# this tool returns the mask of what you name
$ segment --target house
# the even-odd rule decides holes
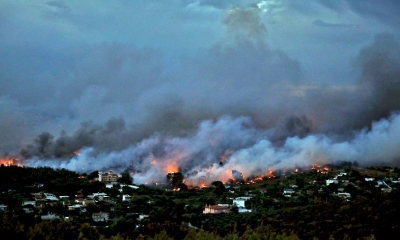
[[[81,204],[84,199],[84,194],[83,196],[82,192],[78,191],[76,195],[75,193],[75,201],[76,203],[80,203]]]
[[[122,197],[122,201],[131,201],[132,197],[133,196],[127,195],[123,195]]]
[[[100,196],[98,200],[101,201],[109,201],[110,199],[110,197],[108,196]]]
[[[283,195],[290,195],[295,193],[295,191],[293,189],[289,188],[285,188],[283,192]]]
[[[336,184],[340,183],[339,182],[338,180],[334,179],[328,179],[327,181],[326,179],[326,184],[327,186],[333,183]]]
[[[74,205],[68,206],[68,210],[70,211],[81,210],[82,205],[76,204]]]
[[[23,207],[22,210],[26,213],[33,213],[34,212],[34,208],[29,206],[25,207]]]
[[[342,172],[338,174],[333,178],[336,179],[339,177],[342,177],[347,175],[347,173],[343,172]]]
[[[36,206],[36,201],[25,201],[22,203],[22,207],[23,206],[31,205]]]
[[[120,184],[121,189],[125,187],[128,187],[134,189],[138,189],[139,187],[134,185]]]
[[[238,207],[245,207],[245,201],[246,201],[245,199],[237,198],[233,200],[233,205],[236,205]]]
[[[108,221],[109,217],[109,213],[103,212],[99,212],[101,213],[93,213],[92,216],[93,221],[97,222],[104,221]]]
[[[106,184],[111,183],[116,183],[118,179],[119,178],[117,174],[114,174],[111,170],[107,173],[103,174],[102,171],[97,172],[99,173],[98,181],[102,182]]]
[[[392,188],[388,187],[384,188],[381,188],[381,191],[386,193],[390,193],[392,190]]]
[[[85,207],[90,205],[94,205],[95,204],[94,200],[93,200],[86,199],[82,201],[82,206],[86,206]]]
[[[243,207],[239,207],[238,209],[238,213],[242,213],[251,212],[253,211],[251,209],[247,209]]]
[[[340,192],[337,194],[337,196],[342,198],[343,199],[347,199],[351,198],[351,194],[350,193]]]
[[[235,198],[233,201],[233,205],[235,205],[240,208],[241,207],[245,208],[243,207],[245,207],[245,202],[250,199],[252,198],[250,197],[237,197],[239,198]]]
[[[43,193],[43,196],[44,194],[46,200],[53,201],[59,201],[59,200],[54,194],[48,193]]]
[[[92,196],[94,197],[107,196],[107,194],[103,192],[101,193],[93,193]]]
[[[142,221],[144,219],[149,217],[149,215],[141,214],[140,214],[137,219],[138,221]]]
[[[48,215],[42,215],[40,216],[42,220],[50,220],[59,219],[59,217],[54,214],[50,213],[46,214]]]
[[[0,211],[7,211],[7,205],[1,204],[0,207]]]
[[[204,214],[214,214],[229,213],[230,211],[231,210],[227,207],[216,205],[206,205],[203,211]]]
[[[31,194],[35,201],[36,200],[41,200],[45,199],[45,196],[40,192],[38,193],[31,193]]]

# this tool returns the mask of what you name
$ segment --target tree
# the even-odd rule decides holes
[[[182,185],[183,180],[183,176],[182,173],[178,172],[174,173],[169,173],[166,175],[167,181],[167,182],[171,184],[172,188],[177,188],[181,183]]]
[[[77,239],[80,240],[97,240],[100,238],[100,234],[97,229],[98,228],[92,227],[89,223],[85,223],[81,225],[79,229],[79,235]]]
[[[121,175],[120,179],[119,177],[117,181],[120,183],[127,184],[132,184],[133,180],[133,179],[130,174],[129,172],[123,172]]]
[[[87,176],[88,179],[91,180],[95,180],[93,179],[98,178],[99,174],[99,172],[98,171],[94,171],[92,172],[88,175]]]

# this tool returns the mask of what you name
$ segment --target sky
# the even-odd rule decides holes
[[[393,139],[398,138],[396,126],[400,104],[400,15],[400,2],[392,0],[315,0],[311,1],[279,0],[252,1],[242,0],[153,0],[79,1],[42,1],[5,0],[0,2],[0,155],[20,157],[34,166],[46,165],[84,171],[130,168],[142,182],[159,173],[171,159],[187,172],[197,177],[200,170],[206,168],[213,172],[226,171],[235,168],[243,172],[241,165],[254,162],[254,167],[246,175],[262,171],[269,167],[310,163],[311,159],[340,160],[393,163],[397,164],[400,154],[392,147]],[[153,158],[163,162],[157,171],[150,163]],[[228,155],[229,166],[219,164],[222,155]],[[335,144],[349,150],[344,155],[341,150],[333,151]],[[74,155],[74,150],[85,153],[78,156]]]

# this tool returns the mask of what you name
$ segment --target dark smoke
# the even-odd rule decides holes
[[[360,125],[366,125],[377,119],[388,117],[390,113],[400,109],[400,44],[391,34],[381,34],[376,37],[373,45],[362,50],[358,58],[358,61],[362,68],[362,76],[360,77],[361,87],[365,92],[367,98],[363,104],[364,108],[360,115],[362,114]]]
[[[232,170],[232,175],[233,179],[237,182],[241,182],[244,181],[243,174],[241,172],[234,170]]]
[[[189,176],[188,180],[194,183],[204,178],[209,182],[216,180],[226,180],[232,177],[233,169],[244,177],[266,173],[269,168],[301,167],[314,163],[328,163],[334,161],[357,161],[361,164],[381,162],[396,164],[400,156],[398,148],[400,97],[400,46],[396,38],[389,34],[378,35],[372,45],[364,48],[360,53],[355,64],[360,73],[357,84],[340,87],[311,85],[303,79],[300,62],[282,51],[271,49],[266,42],[267,30],[259,15],[259,8],[253,6],[245,8],[234,8],[227,12],[223,21],[228,32],[226,41],[217,44],[190,60],[176,63],[175,69],[166,71],[157,53],[143,49],[132,49],[120,44],[101,44],[87,48],[81,54],[71,55],[71,59],[78,58],[68,75],[75,76],[59,89],[56,83],[44,92],[57,92],[56,113],[68,120],[63,111],[68,112],[75,121],[85,118],[96,120],[83,122],[77,130],[63,131],[56,137],[53,131],[41,133],[21,150],[21,155],[27,165],[60,167],[83,172],[114,169],[120,171],[130,170],[135,173],[134,181],[139,183],[162,180],[171,165]],[[41,101],[30,94],[24,101]],[[4,121],[6,126],[12,126],[13,118],[8,119]],[[36,94],[45,99],[51,98],[44,94]],[[225,160],[220,158],[228,152],[229,156]],[[24,97],[27,92],[17,93]],[[11,107],[10,113],[19,106]]]

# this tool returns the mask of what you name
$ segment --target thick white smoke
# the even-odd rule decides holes
[[[164,182],[166,174],[170,171],[181,171],[189,184],[197,185],[203,175],[209,182],[217,180],[226,181],[232,178],[232,170],[236,170],[242,173],[245,178],[251,176],[265,174],[271,169],[283,169],[309,166],[314,163],[323,164],[334,163],[338,161],[356,161],[362,164],[396,164],[400,156],[400,114],[394,114],[390,117],[373,123],[370,130],[364,129],[345,141],[337,141],[324,134],[312,134],[302,138],[296,136],[287,138],[281,146],[277,146],[271,142],[270,138],[276,129],[263,130],[255,128],[250,119],[243,117],[238,118],[224,117],[215,122],[211,121],[203,121],[192,136],[184,137],[173,137],[153,136],[127,148],[120,151],[104,152],[99,153],[93,148],[85,148],[80,150],[80,154],[68,160],[54,160],[32,159],[26,163],[30,166],[48,166],[56,168],[64,168],[80,172],[88,172],[98,170],[105,170],[124,171],[129,169],[133,172],[134,184]]]

